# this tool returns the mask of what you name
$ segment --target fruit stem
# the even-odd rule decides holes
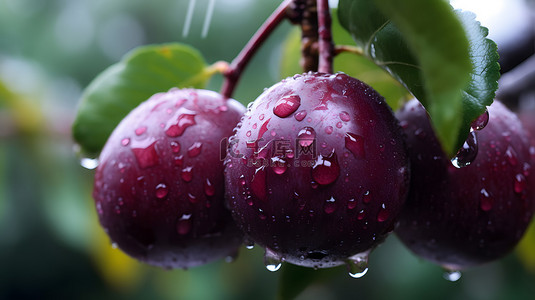
[[[361,47],[346,45],[335,45],[335,55],[337,55],[345,52],[350,53],[357,54],[355,55],[363,56],[364,54],[364,52],[362,48]]]
[[[231,63],[227,71],[224,73],[225,79],[222,86],[221,93],[226,99],[231,97],[244,69],[252,57],[263,43],[280,23],[287,17],[287,10],[290,6],[293,0],[284,0],[268,18],[257,31],[237,56]]]
[[[318,24],[318,28],[319,42],[318,40],[319,55],[318,72],[326,73],[333,74],[333,68],[334,46],[332,38],[331,23],[331,19],[329,5],[328,0],[317,0]]]

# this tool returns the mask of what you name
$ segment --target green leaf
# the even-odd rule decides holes
[[[288,263],[283,265],[279,279],[279,286],[277,300],[289,300],[294,299],[302,293],[307,287],[316,282],[325,280],[331,278],[340,272],[339,268],[323,269],[314,270],[314,269],[297,266]]]
[[[81,150],[84,155],[95,155],[99,153],[111,133],[121,120],[134,108],[154,94],[160,92],[164,92],[174,87],[185,88],[185,87],[202,88],[216,71],[212,68],[208,67],[200,53],[188,45],[176,44],[151,45],[140,47],[127,54],[121,61],[111,66],[93,80],[83,93],[76,118],[73,127],[73,138],[81,146]]]
[[[455,154],[468,132],[471,121],[484,112],[485,106],[491,104],[497,85],[498,70],[496,49],[492,41],[485,39],[487,31],[475,22],[472,15],[464,13],[456,14],[447,2],[440,0],[407,0],[403,1],[391,0],[340,0],[338,12],[341,24],[350,32],[357,45],[362,48],[363,54],[387,71],[407,88],[427,109],[431,117],[433,125],[445,151],[451,155]]]

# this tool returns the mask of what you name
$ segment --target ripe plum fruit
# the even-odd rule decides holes
[[[532,216],[535,206],[535,175],[530,156],[535,155],[535,148],[529,144],[529,138],[517,117],[502,104],[496,100],[487,111],[472,124],[473,130],[462,151],[462,157],[475,159],[464,161],[465,166],[460,168],[454,167],[442,149],[433,131],[425,110],[417,100],[411,100],[395,114],[399,119],[406,134],[411,166],[411,182],[408,200],[400,216],[396,234],[407,247],[419,256],[451,270],[457,270],[495,260],[512,250],[521,238]]]
[[[368,251],[385,238],[393,229],[394,222],[405,200],[408,189],[408,162],[401,129],[390,108],[378,93],[362,82],[344,74],[310,73],[288,78],[266,90],[251,105],[242,119],[235,135],[230,139],[229,156],[225,167],[227,199],[236,221],[248,238],[266,249],[266,264],[272,267],[283,261],[306,267],[325,268],[347,263],[354,274],[364,271]]]
[[[241,232],[233,222],[230,212],[225,206],[224,193],[223,163],[220,148],[221,142],[229,137],[245,110],[244,106],[231,99],[226,100],[216,92],[190,89],[173,89],[168,92],[156,94],[141,104],[122,120],[108,140],[99,158],[100,163],[96,171],[93,195],[101,224],[112,240],[118,247],[131,256],[152,265],[168,268],[186,268],[200,265],[233,254],[243,241]]]

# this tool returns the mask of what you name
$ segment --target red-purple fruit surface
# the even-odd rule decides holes
[[[431,127],[425,109],[414,99],[405,105],[396,115],[399,119],[406,134],[411,166],[411,183],[409,197],[400,218],[396,233],[404,244],[417,255],[452,270],[458,270],[469,266],[488,262],[503,256],[513,249],[522,236],[533,214],[535,205],[535,170],[530,162],[530,156],[535,155],[535,148],[529,144],[529,138],[517,117],[502,104],[496,101],[488,108],[488,115],[484,114],[473,123],[474,130],[464,148],[462,158],[476,157],[464,161],[464,167],[455,168],[442,150]]]
[[[122,120],[108,140],[99,158],[99,165],[96,171],[93,195],[101,224],[114,243],[127,254],[149,264],[169,268],[187,268],[203,264],[233,254],[242,242],[242,234],[232,220],[230,212],[225,208],[223,166],[220,148],[221,142],[229,136],[246,109],[233,99],[225,100],[217,93],[205,90],[183,89],[173,89],[168,92],[156,94],[141,104]]]
[[[405,199],[408,188],[408,159],[398,123],[389,107],[378,93],[365,84],[344,74],[307,73],[288,78],[268,89],[256,99],[242,119],[236,133],[230,140],[229,158],[226,162],[226,177],[227,199],[236,221],[250,240],[266,248],[266,264],[273,264],[280,260],[307,267],[324,268],[346,263],[357,263],[366,259],[366,255],[350,257],[369,250],[383,240],[390,231]]]

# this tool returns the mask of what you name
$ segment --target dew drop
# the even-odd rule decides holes
[[[300,122],[301,121],[306,117],[307,113],[305,110],[302,110],[294,114],[295,119]]]
[[[139,136],[146,132],[147,128],[146,126],[141,126],[143,127],[140,127],[136,129],[135,128],[135,133],[138,137]]]
[[[193,204],[198,202],[197,198],[194,195],[190,193],[188,193],[188,198],[189,202]]]
[[[273,113],[278,116],[278,117],[283,118],[287,117],[293,113],[299,108],[301,99],[298,95],[293,94],[291,95],[285,96],[278,100],[275,105],[273,109]]]
[[[454,158],[451,159],[451,163],[457,168],[465,167],[469,165],[473,162],[476,157],[478,152],[478,148],[477,139],[474,131],[471,131],[463,145]]]
[[[179,235],[183,235],[188,234],[191,230],[192,225],[191,222],[191,214],[183,214],[178,220],[176,224],[176,230]]]
[[[276,174],[280,175],[286,172],[287,168],[287,164],[285,160],[283,158],[279,157],[272,157],[271,160],[272,165],[272,169]]]
[[[180,167],[181,166],[183,165],[183,155],[179,155],[181,156],[177,156],[173,158],[173,161],[175,165]]]
[[[346,122],[350,121],[350,117],[349,113],[345,112],[347,111],[342,111],[339,115],[340,119],[345,122]]]
[[[516,166],[518,163],[518,161],[516,153],[513,148],[509,145],[505,153],[507,159],[511,166]]]
[[[192,158],[197,156],[201,153],[202,149],[202,143],[198,142],[194,142],[188,149],[188,156]]]
[[[480,206],[481,210],[486,211],[490,211],[492,208],[493,204],[493,200],[488,192],[483,187],[480,192]]]
[[[98,167],[99,163],[99,162],[98,158],[81,158],[80,160],[80,164],[83,168],[87,169],[92,170]]]
[[[265,116],[263,115],[265,114],[262,114],[259,116],[259,120],[263,120]]]
[[[326,126],[325,129],[325,133],[328,134],[332,134],[333,130],[333,127],[331,126]]]
[[[357,219],[360,220],[364,219],[365,215],[365,213],[363,209],[360,211],[359,212],[357,216]]]
[[[345,147],[357,158],[362,158],[365,156],[364,143],[364,139],[362,136],[352,133],[347,132],[345,135]]]
[[[172,152],[177,153],[179,152],[181,148],[179,143],[175,141],[172,141],[170,144],[170,145]]]
[[[366,204],[370,203],[372,199],[372,198],[371,194],[369,190],[367,190],[363,195],[363,202]]]
[[[281,263],[281,257],[269,248],[266,248],[265,251],[264,259],[264,263],[266,267],[266,269],[272,272],[278,271],[280,268],[282,264]]]
[[[121,145],[124,146],[125,146],[129,145],[130,141],[130,138],[123,138],[121,141]]]
[[[247,137],[250,137],[251,135],[251,131],[247,131],[246,134]]]
[[[488,123],[489,119],[489,113],[487,109],[486,111],[472,122],[471,127],[475,130],[480,130],[484,128]]]
[[[517,174],[515,177],[514,185],[514,189],[515,193],[520,194],[525,190],[526,186],[526,180],[523,174]]]
[[[301,147],[307,147],[313,144],[314,141],[316,137],[316,133],[314,129],[310,127],[304,127],[304,128],[300,130],[297,136],[297,138],[298,142]]]
[[[196,124],[196,122],[194,118],[196,114],[181,114],[177,119],[177,123],[173,124],[170,126],[168,128],[165,132],[169,137],[177,137],[182,135],[187,128],[191,126]]]
[[[326,200],[324,206],[324,210],[326,214],[330,214],[334,212],[336,209],[335,200],[332,196],[330,199]]]
[[[164,183],[161,183],[156,186],[156,197],[160,199],[161,199],[167,196],[168,192],[168,188],[167,187]]]
[[[213,196],[215,193],[215,188],[212,183],[211,183],[209,179],[206,179],[205,185],[204,188],[205,194],[208,196]]]
[[[263,123],[259,130],[257,140],[260,140],[264,134],[268,129],[268,125],[271,119],[272,118],[269,118]],[[254,125],[253,128],[254,130]]]
[[[447,281],[454,282],[458,281],[461,277],[462,275],[460,271],[454,271],[448,270],[443,273],[443,278],[447,280]]]
[[[252,125],[252,129],[256,129],[257,127],[257,123],[255,123]]]
[[[320,154],[317,158],[315,164],[312,168],[312,176],[315,181],[316,182],[322,185],[332,184],[339,176],[340,172],[340,167],[338,163],[334,149],[328,157],[323,156]]]
[[[193,167],[191,166],[189,167],[187,167],[181,170],[181,178],[186,182],[190,182],[192,179],[192,175],[193,177],[192,171]]]
[[[151,167],[157,164],[158,164],[159,158],[155,148],[156,141],[155,141],[148,146],[144,148],[132,148],[132,150],[140,167],[142,168],[146,168]]]
[[[523,165],[523,175],[525,176],[529,176],[530,174],[531,167],[529,163],[525,162]]]
[[[263,200],[266,199],[267,194],[266,181],[266,177],[265,168],[266,167],[262,166],[255,170],[255,173],[252,180],[251,181],[251,187],[252,191],[256,197]]]
[[[226,105],[222,105],[217,108],[222,112],[224,112],[228,111],[228,106]]]
[[[352,198],[353,199],[349,199],[347,204],[347,208],[350,209],[354,209],[356,207],[357,203],[357,201],[356,200]]]
[[[379,222],[383,222],[387,220],[389,216],[389,213],[385,206],[385,204],[383,203],[379,212],[377,216],[377,221]]]
[[[360,278],[364,276],[368,271],[368,263],[369,251],[365,251],[367,252],[360,253],[352,256],[347,259],[346,264],[348,270],[348,274],[353,278]]]
[[[343,125],[342,122],[337,122],[336,127],[338,128],[342,128]]]

